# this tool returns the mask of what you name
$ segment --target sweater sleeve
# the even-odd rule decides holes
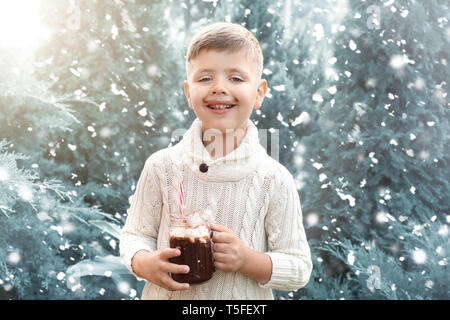
[[[270,280],[260,286],[283,290],[296,290],[306,285],[309,280],[312,270],[312,264],[310,251],[302,221],[302,214],[299,196],[292,175],[289,173],[282,181],[280,186],[275,188],[275,193],[269,205],[269,210],[266,217],[265,226],[268,243],[268,252],[264,252],[272,259],[272,272]]]
[[[150,251],[156,250],[156,241],[159,227],[162,205],[162,198],[158,178],[154,169],[154,165],[151,156],[146,162],[140,176],[135,192],[130,198],[130,206],[127,212],[127,216],[125,224],[121,232],[119,242],[120,254],[123,261],[127,268],[136,276],[132,268],[131,263],[133,257],[135,253],[142,249]]]

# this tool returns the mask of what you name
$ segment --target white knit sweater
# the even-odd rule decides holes
[[[269,156],[259,142],[257,129],[250,119],[246,134],[240,145],[233,151],[224,157],[213,160],[201,141],[201,121],[196,119],[181,141],[174,146],[156,152],[147,159],[134,194],[131,198],[127,219],[120,238],[120,254],[127,268],[134,274],[131,265],[131,259],[138,250],[145,249],[151,251],[169,247],[169,237],[170,215],[179,214],[179,186],[182,178],[184,182],[185,212],[195,209],[209,209],[215,212],[214,223],[225,225],[233,231],[245,245],[257,251],[266,253],[272,259],[272,272],[270,281],[264,285],[239,273],[216,270],[212,278],[204,283],[190,286],[189,290],[172,292],[147,281],[141,299],[273,299],[272,289],[295,290],[305,285],[309,280],[312,268],[311,256],[302,221],[302,215],[299,197],[292,176],[284,166]],[[204,162],[208,167],[207,172],[200,172],[199,167]]]

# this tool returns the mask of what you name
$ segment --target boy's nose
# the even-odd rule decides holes
[[[216,81],[212,86],[211,89],[211,93],[214,94],[226,94],[227,92],[226,88],[224,87],[220,81]]]
[[[216,88],[212,90],[212,94],[226,94],[226,90],[221,88]]]

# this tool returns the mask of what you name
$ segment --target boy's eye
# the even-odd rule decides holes
[[[237,77],[232,77],[233,82],[242,82],[243,80],[241,78]]]
[[[201,78],[197,81],[201,82],[204,82],[209,80],[211,78],[207,77],[202,77],[204,78]]]

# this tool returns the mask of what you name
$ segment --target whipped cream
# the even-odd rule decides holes
[[[200,213],[195,211],[191,211],[185,215],[182,221],[185,225],[172,226],[169,233],[170,237],[189,238],[193,243],[197,238],[201,243],[206,243],[210,236],[210,231],[207,223]]]

